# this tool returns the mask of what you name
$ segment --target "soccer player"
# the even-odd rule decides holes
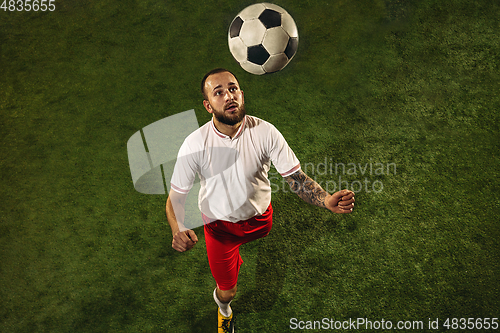
[[[203,104],[206,110],[213,115],[211,120],[187,137],[181,147],[171,180],[171,188],[166,205],[166,214],[173,233],[172,247],[180,253],[189,250],[199,241],[193,230],[184,227],[184,205],[187,194],[193,185],[197,173],[200,179],[200,192],[198,198],[198,204],[202,214],[208,259],[211,271],[217,285],[213,293],[214,299],[218,306],[218,322],[219,332],[233,332],[233,316],[230,304],[236,294],[238,274],[242,261],[239,251],[240,245],[267,235],[272,226],[271,186],[267,176],[271,162],[297,195],[308,203],[325,208],[335,213],[351,213],[354,207],[354,192],[347,190],[342,190],[330,195],[302,171],[298,160],[279,131],[268,122],[246,114],[243,93],[235,76],[227,70],[220,68],[208,72],[202,80],[201,89],[204,97]]]

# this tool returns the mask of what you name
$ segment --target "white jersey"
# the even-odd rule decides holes
[[[198,205],[201,212],[213,220],[223,220],[233,222],[245,220],[264,213],[271,202],[271,187],[268,178],[271,162],[283,177],[289,176],[300,169],[300,163],[280,132],[272,124],[247,114],[233,139],[217,130],[212,120],[195,131],[186,138],[179,151],[171,182],[171,188],[178,193],[187,194],[195,182],[195,174],[199,176],[201,186],[198,199]]]

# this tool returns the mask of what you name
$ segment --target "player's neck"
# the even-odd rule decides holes
[[[241,121],[234,125],[229,125],[219,122],[215,116],[213,118],[214,125],[219,132],[228,136],[232,139],[236,134],[243,121]]]

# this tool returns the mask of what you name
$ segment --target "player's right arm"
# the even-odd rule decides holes
[[[198,239],[193,230],[185,228],[184,223],[186,194],[181,194],[171,189],[166,204],[166,213],[169,224],[171,228],[173,237],[172,242],[172,248],[180,252],[186,251],[192,248],[197,243]]]

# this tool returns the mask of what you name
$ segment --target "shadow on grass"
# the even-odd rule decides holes
[[[256,276],[255,284],[254,288],[245,290],[238,298],[233,307],[237,313],[248,313],[266,311],[270,310],[274,305],[283,287],[285,279],[288,255],[287,250],[280,249],[278,245],[274,242],[268,242],[262,244],[259,250],[257,259]]]
[[[273,220],[274,225],[270,234],[261,241],[256,259],[255,286],[251,289],[246,289],[237,297],[237,301],[232,306],[236,313],[257,313],[271,310],[274,306],[280,295],[285,284],[288,268],[297,266],[294,262],[307,247],[312,244],[326,232],[338,231],[340,225],[337,219],[323,219],[321,209],[303,204],[297,197],[292,205],[298,204],[300,208],[294,218],[290,218],[289,208],[290,202],[287,206],[280,207],[277,201],[272,205],[275,205]],[[357,225],[353,223],[343,226],[350,232],[356,231]],[[287,221],[294,221],[292,224]]]
[[[133,289],[120,286],[113,289],[109,296],[105,297],[100,297],[96,296],[82,302],[79,318],[75,320],[73,327],[73,331],[78,332],[105,332],[109,331],[110,324],[114,321],[119,322],[122,327],[125,327],[133,322],[136,313],[142,311],[142,304],[136,296],[136,293]]]

